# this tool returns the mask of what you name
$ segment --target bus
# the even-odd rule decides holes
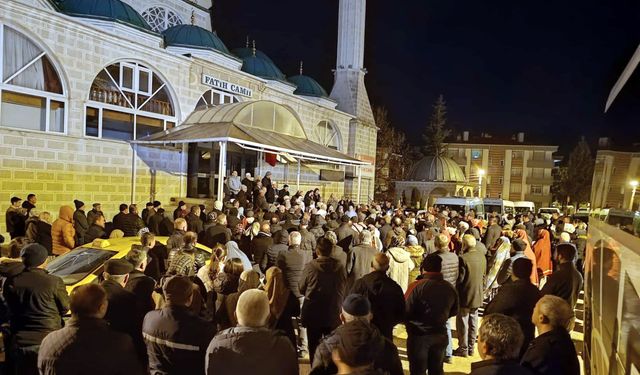
[[[608,215],[614,226],[600,219],[599,215],[590,216],[587,247],[585,252],[584,287],[584,349],[583,354],[585,373],[596,375],[604,374],[611,375],[636,374],[640,373],[640,239],[636,229],[640,222],[638,215],[632,217],[633,234],[628,231],[629,226],[620,227],[614,222],[622,218],[615,215],[617,210],[609,209]]]
[[[515,209],[513,201],[504,200],[499,198],[484,198],[483,201],[484,206],[484,210],[487,214],[491,214],[496,213],[500,215],[515,214]]]
[[[464,214],[472,210],[476,212],[476,217],[480,218],[484,218],[484,211],[485,213],[483,202],[481,198],[457,197],[441,197],[435,199],[435,205],[440,211],[445,210],[451,211],[453,210],[461,214]]]

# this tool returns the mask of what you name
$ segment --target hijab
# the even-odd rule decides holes
[[[230,294],[225,298],[224,305],[228,321],[231,326],[237,326],[238,322],[235,313],[238,301],[243,292],[250,289],[257,289],[260,285],[260,276],[255,270],[246,270],[242,272],[239,280],[238,291],[235,293]]]
[[[241,259],[243,265],[244,271],[248,271],[253,269],[250,261],[245,253],[241,251],[238,245],[235,241],[230,241],[226,243],[227,255],[227,259],[237,258]]]

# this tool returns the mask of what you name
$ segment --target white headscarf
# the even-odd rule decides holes
[[[243,265],[244,271],[253,270],[251,263],[246,254],[239,249],[238,244],[234,241],[230,241],[226,243],[227,255],[227,259],[237,258],[241,259]]]

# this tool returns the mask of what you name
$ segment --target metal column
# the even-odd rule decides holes
[[[136,186],[137,165],[136,161],[137,155],[137,144],[133,144],[132,160],[132,164],[131,185],[131,204],[135,204],[136,202],[135,198]]]
[[[362,168],[361,166],[357,166],[357,180],[358,178],[357,187],[357,204],[360,204],[361,195],[361,191],[362,173]]]
[[[219,156],[218,177],[217,196],[217,200],[223,201],[224,197],[224,180],[226,171],[227,143],[226,141],[224,142],[219,142],[220,150]]]
[[[297,191],[300,191],[300,185],[301,167],[301,162],[299,158],[298,157],[297,164],[297,169],[296,184],[297,182],[296,192],[297,194]]]

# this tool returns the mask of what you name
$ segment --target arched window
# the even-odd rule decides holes
[[[93,81],[86,110],[85,135],[100,138],[122,140],[129,140],[138,139],[174,127],[177,120],[173,103],[167,85],[151,69],[139,63],[133,62],[119,62],[104,68]]]
[[[342,147],[341,142],[341,136],[339,130],[335,127],[328,121],[322,121],[316,125],[314,129],[315,138],[318,143],[330,148],[340,151]]]
[[[159,6],[155,6],[147,9],[143,11],[141,15],[147,22],[153,30],[159,33],[173,26],[182,24],[183,23],[181,19],[178,14],[171,10],[164,7]]]
[[[224,92],[212,89],[205,92],[200,98],[196,106],[195,110],[200,110],[219,105],[224,104],[234,103],[238,103],[239,101],[237,97],[231,94]]]
[[[1,98],[0,115],[0,123],[2,127],[15,128],[23,130],[31,130],[64,133],[66,129],[66,119],[65,110],[67,103],[60,76],[46,52],[25,35],[6,25],[0,24],[0,78],[0,94]]]

